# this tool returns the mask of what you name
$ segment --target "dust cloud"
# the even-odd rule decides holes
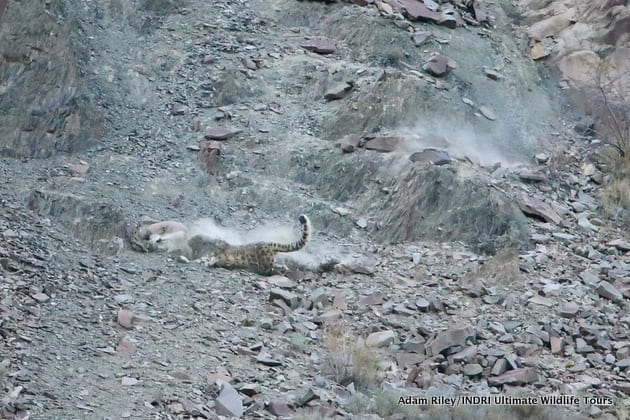
[[[237,246],[260,242],[292,243],[301,237],[301,226],[295,220],[295,226],[273,222],[261,225],[253,229],[244,231],[219,225],[216,221],[210,218],[203,218],[193,222],[190,227],[190,236],[200,235],[212,240],[222,240],[233,246]],[[320,265],[334,259],[340,262],[349,262],[353,259],[348,253],[337,246],[332,247],[328,244],[321,244],[314,240],[314,232],[311,224],[311,236],[305,248],[293,253],[277,253],[277,262],[289,265],[294,264],[311,269],[315,269]]]

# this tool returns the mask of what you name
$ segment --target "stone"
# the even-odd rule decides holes
[[[326,312],[313,318],[312,319],[311,321],[317,324],[324,324],[330,322],[335,321],[341,318],[343,314],[340,310],[330,310]]]
[[[547,176],[543,173],[538,171],[526,170],[519,173],[519,178],[526,181],[531,181],[540,182],[545,181],[547,180]]]
[[[304,49],[320,54],[333,54],[336,50],[336,41],[332,39],[326,38],[307,38],[299,45]]]
[[[429,310],[430,302],[426,299],[422,297],[419,297],[416,301],[415,303],[417,308],[421,311],[423,312],[427,312]]]
[[[286,403],[280,402],[274,402],[269,403],[266,407],[267,411],[274,416],[284,418],[291,418],[295,413],[289,407]]]
[[[237,128],[230,126],[224,126],[220,127],[216,127],[207,131],[204,136],[206,140],[222,140],[220,141],[226,140],[242,132],[242,129]]]
[[[550,155],[544,152],[542,152],[535,155],[534,158],[539,164],[544,164],[548,162],[550,158]]]
[[[596,290],[599,295],[605,298],[613,301],[618,303],[623,301],[623,294],[614,286],[610,283],[606,281],[601,281],[597,287]]]
[[[583,228],[589,230],[597,232],[599,229],[589,221],[586,215],[583,214],[578,217],[578,225]]]
[[[300,304],[300,300],[299,296],[287,290],[279,288],[274,288],[270,290],[270,300],[279,299],[283,301],[292,309],[297,308]]]
[[[440,13],[436,23],[441,26],[444,26],[450,29],[456,29],[458,23],[457,20],[456,16],[448,11],[443,11],[445,12]]]
[[[379,136],[371,139],[366,142],[364,146],[365,149],[378,151],[381,152],[390,152],[396,150],[404,145],[404,139],[400,137],[390,136]]]
[[[495,113],[492,109],[487,106],[484,105],[479,107],[479,110],[483,116],[487,119],[491,121],[496,121],[497,117]]]
[[[560,316],[564,318],[574,318],[578,315],[579,307],[576,303],[572,302],[566,302],[562,304],[557,309]]]
[[[498,359],[497,359],[493,366],[491,371],[491,375],[496,376],[498,376],[504,373],[507,369],[507,362],[504,358],[500,358]]]
[[[579,274],[580,278],[584,284],[595,287],[599,284],[600,280],[599,276],[595,273],[591,271],[584,271]]]
[[[609,246],[614,247],[621,251],[625,252],[629,252],[630,250],[630,242],[627,241],[623,239],[617,239],[610,241],[606,244]]]
[[[559,337],[551,336],[550,339],[550,347],[552,354],[560,354],[563,348],[563,339]]]
[[[251,56],[247,55],[241,55],[239,58],[244,67],[250,70],[256,70],[259,68],[257,63]]]
[[[549,307],[552,307],[556,305],[556,301],[540,296],[536,295],[528,299],[528,303]]]
[[[233,417],[241,417],[244,413],[244,409],[242,400],[236,389],[233,388],[227,381],[222,384],[220,395],[215,400],[216,410],[218,414]]]
[[[535,243],[540,244],[545,244],[550,242],[552,238],[548,235],[535,233],[531,235],[530,239]]]
[[[171,105],[171,115],[176,116],[183,115],[189,110],[188,106],[181,103],[175,103]]]
[[[320,395],[313,390],[314,389],[310,388],[305,392],[306,393],[296,400],[296,404],[298,407],[302,407],[308,404],[309,402],[320,399]]]
[[[414,45],[418,47],[423,45],[428,42],[433,38],[433,36],[430,32],[426,31],[420,31],[412,34],[412,39],[414,43]]]
[[[133,325],[132,321],[134,317],[134,315],[133,311],[126,309],[122,309],[118,311],[117,316],[117,320],[119,324],[120,325],[126,329],[132,329]]]
[[[472,345],[459,352],[452,355],[453,361],[457,362],[466,361],[471,361],[478,353],[478,346],[476,345]]]
[[[31,296],[34,300],[40,303],[43,303],[49,300],[50,298],[49,296],[44,293],[40,292],[32,295]]]
[[[214,140],[203,140],[199,142],[199,150],[198,155],[200,160],[203,164],[205,168],[207,173],[211,175],[215,175],[218,173],[219,161],[219,157],[221,153],[222,147],[221,142]]]
[[[264,353],[260,353],[256,358],[256,362],[266,366],[274,367],[281,366],[284,364],[279,360],[273,358],[269,355]]]
[[[369,335],[366,339],[366,346],[371,347],[384,347],[389,345],[394,342],[395,334],[392,330],[387,330],[373,333]]]
[[[472,327],[466,327],[464,328],[454,328],[438,333],[436,337],[427,342],[426,346],[431,356],[435,356],[452,347],[465,345],[468,340],[474,339],[475,335],[475,329]]]
[[[450,163],[452,159],[446,151],[435,149],[425,149],[422,151],[413,153],[409,158],[411,162],[429,163],[437,166],[444,165]]]
[[[529,216],[535,216],[543,218],[547,222],[553,223],[559,226],[563,226],[563,220],[559,214],[548,204],[546,203],[540,198],[536,196],[529,196],[523,194],[519,200],[517,200],[519,207],[523,213]]]
[[[430,9],[423,3],[419,1],[415,0],[399,0],[402,12],[405,17],[412,21],[425,21],[438,22],[442,16],[440,14]]]
[[[541,328],[538,326],[531,326],[526,329],[527,334],[528,333],[534,335],[534,336],[539,338],[542,342],[549,342],[549,334]]]
[[[441,77],[445,76],[453,69],[457,67],[457,64],[452,60],[447,57],[440,54],[436,54],[429,59],[423,66],[423,69],[433,76],[437,77]]]
[[[325,94],[324,93],[324,97],[327,101],[338,100],[344,98],[347,94],[353,90],[353,85],[349,83],[345,82],[336,85],[327,90]]]
[[[533,383],[539,381],[539,376],[536,367],[526,367],[524,368],[520,368],[508,371],[498,376],[492,376],[488,377],[488,385],[492,386],[513,385],[524,385]]]
[[[464,367],[464,371],[463,372],[465,376],[470,377],[474,377],[479,375],[484,372],[483,371],[483,367],[480,365],[475,363],[473,364],[468,364]]]
[[[378,10],[383,14],[387,16],[389,15],[393,15],[394,11],[391,5],[382,1],[376,0],[375,3],[377,7]]]
[[[341,149],[344,153],[350,153],[355,151],[359,147],[361,140],[361,136],[357,134],[348,134],[337,140],[336,144],[340,145]]]
[[[490,79],[495,81],[500,79],[504,77],[501,74],[494,70],[486,68],[483,69],[485,75]]]
[[[126,376],[124,376],[121,380],[121,384],[124,386],[131,386],[135,385],[139,383],[139,380],[135,378]]]
[[[541,42],[535,42],[532,46],[530,52],[530,57],[534,60],[539,60],[547,57],[550,53],[545,48]]]

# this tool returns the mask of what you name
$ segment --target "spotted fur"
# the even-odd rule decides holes
[[[234,246],[222,241],[210,241],[198,235],[190,239],[188,244],[192,251],[193,258],[199,258],[203,256],[207,256],[211,265],[229,269],[243,269],[263,275],[271,275],[274,269],[276,253],[281,252],[293,252],[304,248],[309,238],[311,229],[309,220],[307,216],[301,215],[298,220],[302,226],[302,236],[297,240],[288,244],[283,244],[271,242],[263,242]]]

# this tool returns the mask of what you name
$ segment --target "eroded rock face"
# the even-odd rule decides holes
[[[580,89],[592,87],[596,82],[598,71],[603,77],[618,81],[619,86],[627,92],[630,88],[630,59],[619,59],[626,54],[630,44],[630,11],[625,0],[616,1],[604,0],[579,0],[571,2],[549,1],[542,7],[533,7],[538,3],[534,0],[520,0],[519,5],[525,24],[529,25],[528,34],[538,50],[532,53],[532,59],[541,58],[542,42],[547,47],[551,65],[558,69],[563,79],[573,88]]]
[[[84,71],[88,58],[88,38],[75,36],[79,13],[87,13],[82,7],[72,7],[70,1],[49,3],[45,7],[47,12],[43,13],[39,8],[21,7],[17,4],[7,5],[7,1],[0,1],[0,43],[2,47],[2,57],[0,61],[0,79],[3,83],[0,99],[0,154],[7,156],[26,157],[45,157],[60,152],[73,152],[100,138],[104,130],[104,110],[97,105],[93,95],[88,91]]]

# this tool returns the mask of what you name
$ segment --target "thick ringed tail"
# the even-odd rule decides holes
[[[310,235],[311,229],[310,221],[306,215],[300,215],[298,219],[302,227],[302,234],[300,239],[289,244],[279,244],[275,243],[271,244],[276,252],[292,252],[297,251],[303,248],[306,244],[308,240]]]

